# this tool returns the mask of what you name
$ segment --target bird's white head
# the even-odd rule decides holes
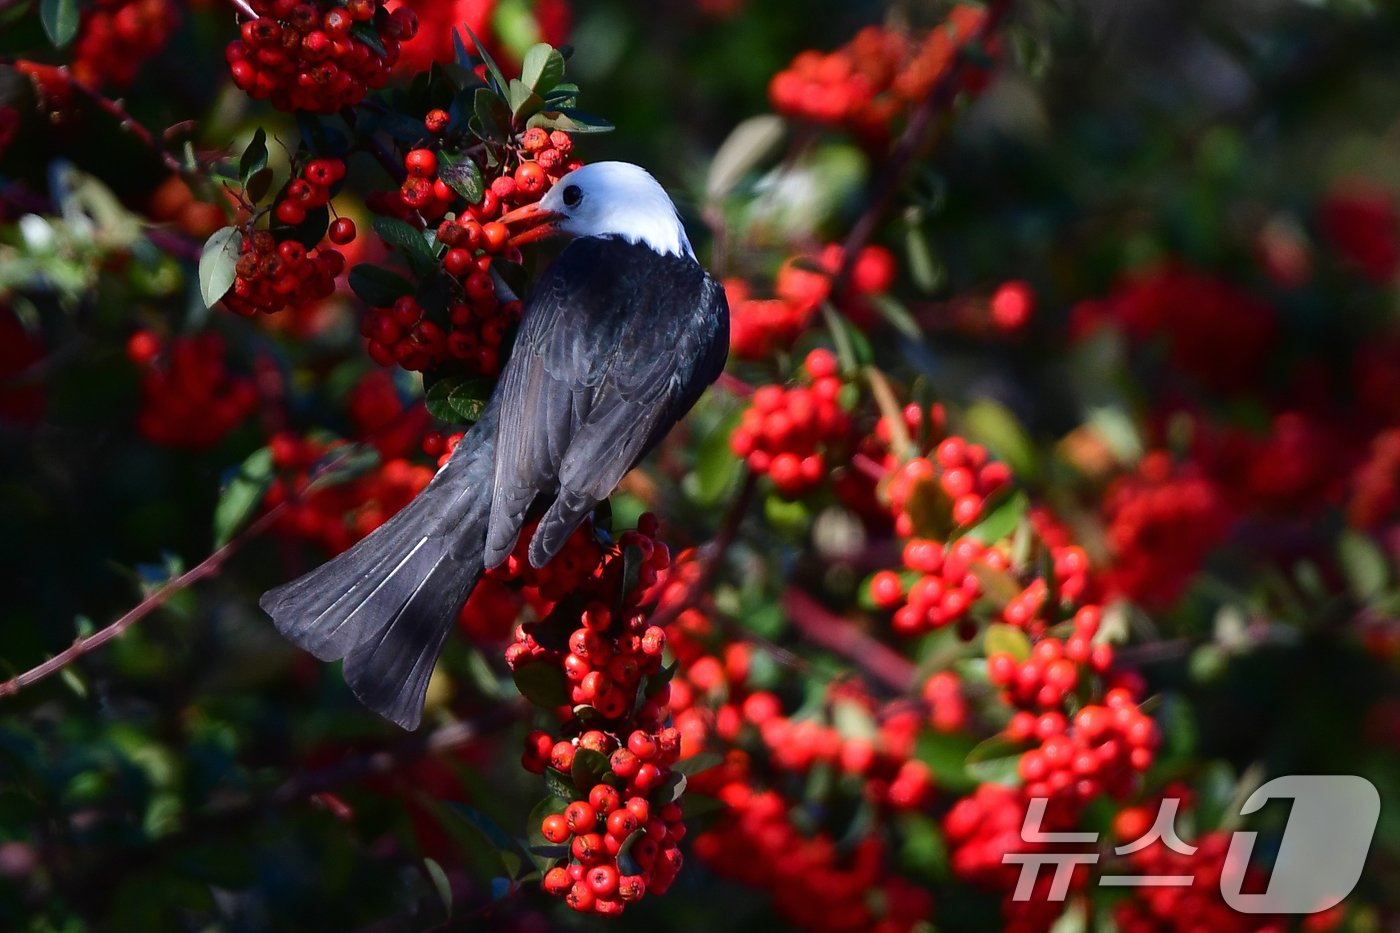
[[[518,223],[533,224],[528,229],[512,237],[512,243],[530,242],[557,232],[575,237],[616,236],[635,244],[642,244],[663,255],[695,256],[674,204],[660,184],[643,168],[627,162],[606,161],[586,165],[562,177],[540,201],[511,212],[501,219],[509,225]]]

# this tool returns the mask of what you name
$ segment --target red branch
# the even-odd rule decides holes
[[[915,686],[915,665],[897,652],[859,629],[848,620],[833,613],[804,591],[792,587],[783,596],[783,607],[792,622],[807,640],[848,659],[867,674],[900,693],[910,692]]]

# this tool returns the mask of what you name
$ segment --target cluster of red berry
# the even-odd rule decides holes
[[[862,29],[848,44],[830,53],[804,51],[772,79],[769,88],[770,101],[778,112],[816,122],[847,127],[859,135],[883,139],[892,120],[923,99],[953,65],[962,46],[980,31],[985,13],[981,8],[963,5],[953,8],[945,25],[929,31],[921,42],[879,25]]]
[[[122,87],[133,82],[142,64],[164,47],[179,20],[178,8],[172,0],[98,0],[95,5],[84,10],[75,46],[71,68],[74,78],[86,86],[95,88],[108,83]]]
[[[1134,791],[1138,776],[1152,764],[1160,737],[1155,722],[1141,711],[1128,688],[1116,687],[1106,693],[1103,705],[1084,705],[1071,719],[1058,712],[1014,717],[1007,736],[1015,741],[1038,740],[1041,745],[1022,754],[1017,769],[1029,797],[1053,800],[1076,808],[1103,794],[1122,800]]]
[[[213,447],[254,411],[259,401],[251,378],[230,373],[225,362],[225,346],[222,337],[213,333],[177,338],[164,345],[151,331],[138,331],[128,340],[127,353],[133,363],[146,369],[141,378],[142,408],[138,416],[138,429],[151,442],[164,446],[194,449]]]
[[[400,297],[391,308],[370,309],[361,322],[361,334],[366,337],[369,356],[382,366],[398,365],[408,370],[425,371],[438,367],[449,359],[457,361],[473,375],[492,377],[499,375],[503,362],[502,343],[521,316],[520,301],[501,302],[497,299],[490,275],[479,268],[469,277],[466,289],[469,301],[453,303],[449,308],[446,328],[429,319],[421,305],[411,296]],[[486,257],[478,257],[477,262],[490,262]]]
[[[730,438],[731,451],[745,460],[755,474],[769,476],[780,495],[797,498],[813,490],[825,480],[828,470],[828,454],[839,449],[848,440],[851,424],[840,400],[843,386],[836,357],[829,350],[817,349],[808,354],[803,367],[811,383],[787,388],[771,385],[758,388]]]
[[[255,99],[267,99],[280,110],[331,113],[359,103],[368,91],[384,86],[398,57],[400,41],[412,39],[419,29],[416,15],[404,6],[389,12],[382,0],[346,0],[345,4],[324,0],[250,0],[257,17],[242,24],[239,38],[228,44],[225,54],[234,83]]]
[[[1105,580],[1106,587],[1142,603],[1155,606],[1172,602],[1199,567],[1208,551],[1222,539],[1229,526],[1228,509],[1216,485],[1193,463],[1175,464],[1167,451],[1154,451],[1144,456],[1135,473],[1117,478],[1105,493],[1103,512],[1114,565]]]
[[[280,239],[273,230],[252,231],[252,220],[242,239],[234,284],[222,300],[229,309],[243,316],[272,313],[288,308],[304,308],[328,297],[335,291],[335,280],[345,269],[344,255],[334,247],[319,246],[309,249],[289,234]],[[307,220],[307,211],[327,206],[331,188],[343,179],[346,170],[342,159],[319,158],[307,162],[299,176],[289,182],[273,206],[272,214],[278,224],[293,228]],[[334,245],[346,245],[356,236],[355,224],[348,218],[339,218],[330,224],[327,236]]]
[[[1019,901],[1012,895],[1018,884],[1021,865],[1005,859],[1007,855],[1042,853],[1067,854],[1074,851],[1063,844],[1050,845],[1027,841],[1023,835],[1029,799],[1024,789],[988,782],[980,784],[973,793],[958,800],[944,817],[943,826],[949,852],[949,864],[955,877],[965,883],[1003,893],[1001,929],[1014,933],[1045,933],[1064,912],[1064,900],[1049,898],[1049,889],[1056,872],[1039,871],[1029,898]],[[1051,799],[1037,825],[1041,832],[1057,832],[1073,828],[1077,815]],[[1089,881],[1089,868],[1081,862],[1073,866],[1069,884],[1071,894],[1083,890]]]
[[[277,523],[279,531],[285,535],[314,543],[332,555],[344,551],[379,527],[416,496],[431,480],[433,473],[431,469],[404,459],[388,459],[373,469],[346,482],[306,491],[316,466],[335,454],[344,442],[329,442],[282,432],[273,436],[269,442],[274,465],[282,474],[271,482],[263,502],[268,509],[288,502],[287,509]]]
[[[727,809],[719,826],[699,836],[694,843],[695,854],[717,874],[771,892],[775,909],[791,926],[816,933],[907,933],[926,924],[934,906],[930,892],[891,872],[891,858],[879,834],[866,834],[845,852],[835,837],[823,831],[807,835],[790,819],[790,802],[775,791],[758,791],[742,780],[724,784],[719,791]]]
[[[1140,876],[1189,877],[1191,881],[1183,885],[1134,887],[1132,895],[1113,906],[1113,922],[1122,933],[1186,933],[1197,929],[1223,933],[1280,933],[1292,927],[1281,917],[1243,913],[1229,906],[1220,894],[1232,837],[1231,832],[1216,830],[1205,833],[1190,843],[1197,850],[1189,854],[1177,851],[1159,841],[1128,854],[1125,859],[1127,871]],[[1340,913],[1326,912],[1309,916],[1300,928],[1317,933],[1333,928],[1344,918]],[[1245,866],[1241,891],[1259,891],[1267,887],[1264,873],[1254,865]],[[1141,830],[1129,839],[1141,838],[1151,824],[1150,816]],[[1144,808],[1133,808],[1125,814]]]
[[[1106,299],[1079,302],[1071,311],[1071,333],[1082,338],[1109,323],[1122,329],[1135,343],[1149,345],[1164,343],[1172,366],[1196,379],[1203,387],[1220,392],[1237,392],[1256,384],[1273,355],[1280,334],[1277,312],[1253,294],[1211,276],[1171,264],[1140,272],[1121,283]]]
[[[816,257],[793,257],[781,266],[774,280],[774,298],[755,298],[751,284],[739,277],[726,279],[724,284],[731,311],[731,353],[743,359],[760,359],[787,348],[806,330],[819,306],[831,296],[833,277],[840,273],[845,253],[839,244],[828,244]],[[871,326],[878,314],[867,297],[888,292],[895,279],[896,265],[893,254],[881,245],[863,247],[851,265],[846,285],[834,301],[852,322],[862,327]]]
[[[535,591],[543,621],[521,625],[504,655],[518,682],[536,684],[545,679],[560,685],[559,694],[537,694],[522,686],[530,698],[551,708],[562,720],[553,734],[538,730],[527,736],[521,764],[533,773],[550,773],[555,796],[538,832],[557,848],[558,863],[545,873],[544,888],[580,911],[615,916],[647,892],[664,893],[683,864],[678,844],[685,834],[679,801],[686,779],[672,769],[681,756],[681,733],[670,724],[670,673],[661,671],[667,633],[648,622],[645,606],[670,564],[669,550],[656,537],[656,518],[644,514],[635,530],[620,535],[614,548],[598,544],[589,525],[578,529],[564,550],[544,568],[532,568],[527,557],[529,534],[522,534],[520,547],[489,578]],[[570,800],[558,795],[566,787]]]
[[[987,654],[987,674],[992,684],[1002,688],[1002,698],[1010,706],[1025,710],[1059,710],[1081,684],[1081,668],[1087,668],[1096,674],[1104,674],[1112,664],[1111,645],[1093,640],[1099,628],[1101,612],[1098,606],[1082,606],[1072,620],[1073,632],[1064,641],[1046,636],[1036,643],[1027,657],[1020,661],[1009,651],[993,651]],[[1029,721],[1016,721],[1012,732],[1024,733]]]

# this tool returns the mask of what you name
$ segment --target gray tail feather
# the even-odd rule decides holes
[[[408,730],[419,726],[430,674],[454,620],[482,572],[481,553],[485,535],[484,515],[469,506],[465,515],[452,513],[463,505],[464,476],[450,464],[431,485],[376,531],[339,556],[297,580],[267,591],[259,602],[285,637],[322,660],[344,659],[343,676],[358,699],[368,707]]]

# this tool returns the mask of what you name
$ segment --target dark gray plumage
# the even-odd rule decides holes
[[[527,519],[544,512],[529,548],[530,563],[540,567],[556,554],[580,522],[693,405],[723,368],[728,349],[728,310],[722,289],[689,254],[668,255],[614,236],[587,236],[571,242],[543,277],[527,305],[509,362],[481,418],[459,444],[450,461],[409,505],[353,548],[300,579],[267,592],[259,603],[287,638],[323,660],[344,659],[344,677],[362,703],[407,729],[418,726],[429,677],[448,630],[484,569],[498,565],[510,554]]]

